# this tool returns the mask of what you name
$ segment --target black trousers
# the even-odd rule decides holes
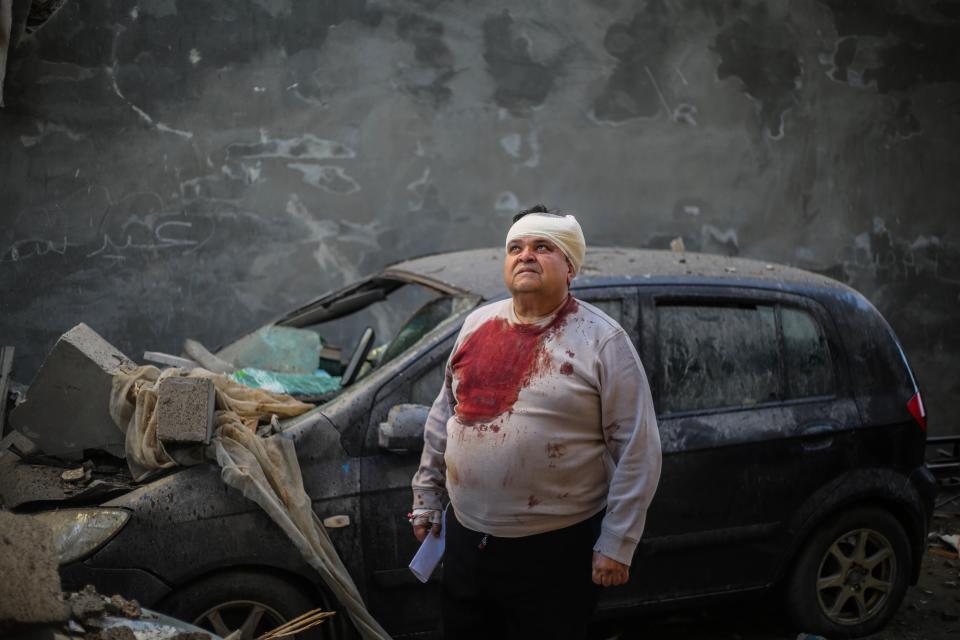
[[[603,512],[567,528],[522,538],[500,538],[467,529],[458,521],[452,507],[446,517],[446,546],[443,565],[442,616],[446,640],[537,638],[581,640],[587,637],[588,628],[600,588],[592,582],[592,548],[599,534]]]

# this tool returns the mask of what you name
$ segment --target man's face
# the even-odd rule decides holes
[[[561,250],[549,239],[537,237],[516,238],[508,244],[504,265],[504,282],[511,294],[526,293],[540,294],[546,297],[554,297],[566,293],[573,276],[573,268]]]

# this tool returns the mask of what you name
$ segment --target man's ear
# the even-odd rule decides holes
[[[567,277],[567,287],[571,284],[572,280],[575,276],[575,272],[572,263],[569,258],[566,258],[567,268],[568,266]]]

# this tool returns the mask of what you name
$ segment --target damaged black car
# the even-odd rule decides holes
[[[664,452],[662,477],[628,585],[604,591],[596,616],[613,617],[761,594],[782,586],[786,608],[798,626],[836,638],[871,634],[889,621],[919,573],[935,491],[934,478],[923,464],[927,421],[920,392],[899,342],[884,319],[861,294],[831,279],[792,268],[741,259],[628,249],[594,249],[571,288],[573,295],[598,307],[622,324],[637,346],[652,386]],[[425,414],[441,386],[444,366],[464,317],[480,304],[503,297],[500,249],[438,254],[402,262],[339,291],[331,292],[218,349],[187,341],[182,355],[147,353],[144,359],[163,366],[202,367],[252,387],[289,394],[317,408],[272,424],[267,435],[294,442],[306,493],[372,614],[394,636],[438,634],[440,570],[424,585],[406,568],[418,547],[408,524],[411,478],[418,467]],[[5,509],[38,514],[53,528],[61,549],[61,575],[67,589],[92,584],[224,635],[239,628],[250,639],[315,607],[341,609],[330,589],[263,509],[223,483],[217,466],[188,459],[135,483],[123,462],[124,436],[109,420],[106,404],[81,401],[92,393],[110,395],[109,367],[132,367],[128,358],[80,330],[58,342],[60,365],[49,360],[8,416],[0,462],[0,495]],[[352,637],[356,632],[345,614],[313,630],[320,637]],[[71,383],[80,374],[93,386]]]

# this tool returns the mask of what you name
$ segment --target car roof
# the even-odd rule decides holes
[[[647,285],[666,284],[672,285],[697,284],[732,285],[803,292],[822,291],[827,288],[856,293],[845,285],[831,278],[797,268],[755,260],[707,254],[614,247],[588,248],[584,265],[572,285],[572,289],[596,286],[611,286],[631,283]],[[417,279],[431,281],[476,294],[487,300],[502,297],[506,293],[502,279],[503,248],[487,248],[434,254],[403,261],[390,266],[385,271],[412,275]]]

